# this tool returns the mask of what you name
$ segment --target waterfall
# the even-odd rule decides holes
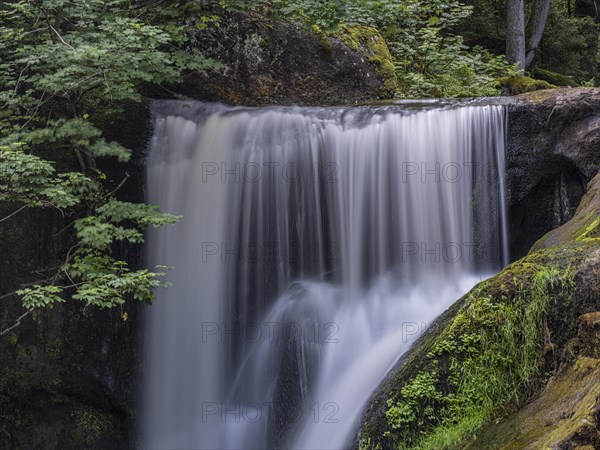
[[[507,231],[504,204],[504,106],[489,104],[459,103],[328,108],[275,107],[258,109],[191,102],[157,102],[154,107],[155,132],[150,144],[147,171],[148,200],[167,212],[184,216],[178,225],[148,232],[148,263],[175,267],[169,272],[170,289],[157,291],[157,299],[146,315],[141,442],[142,448],[346,448],[351,445],[360,415],[371,393],[401,355],[440,313],[475,284],[507,262]]]

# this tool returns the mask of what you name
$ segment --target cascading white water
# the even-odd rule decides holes
[[[504,139],[504,111],[503,106],[460,104],[416,108],[410,105],[344,108],[235,108],[197,103],[165,102],[155,105],[155,129],[148,160],[148,200],[171,213],[183,215],[181,224],[148,234],[148,262],[176,267],[170,274],[171,288],[159,292],[147,318],[141,446],[145,448],[345,448],[350,446],[360,414],[371,393],[394,363],[434,318],[482,277],[505,263],[507,239],[503,189]]]

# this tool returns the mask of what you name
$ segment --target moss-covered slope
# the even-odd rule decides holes
[[[598,207],[600,180],[600,174],[592,181],[576,215],[563,229],[543,238],[529,255],[509,266],[499,274],[481,283],[443,314],[400,362],[377,391],[367,409],[359,435],[360,448],[525,448],[530,445],[534,448],[571,448],[568,442],[599,447],[598,414],[600,398],[597,394],[598,366],[598,312],[600,308],[600,211]]]

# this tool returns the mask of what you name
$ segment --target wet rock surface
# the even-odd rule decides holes
[[[586,184],[600,171],[600,89],[588,88],[576,88],[539,91],[514,97],[514,103],[509,106],[507,132],[506,163],[508,214],[511,258],[515,260],[525,255],[540,237],[571,219],[586,189]]]

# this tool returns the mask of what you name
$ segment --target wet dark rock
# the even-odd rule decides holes
[[[134,442],[136,387],[139,363],[138,344],[141,305],[131,302],[116,310],[98,310],[73,301],[55,306],[53,310],[41,310],[23,319],[20,325],[0,338],[0,448],[25,449],[57,448],[62,449],[96,448],[117,449],[131,448]],[[74,239],[64,228],[74,219],[49,210],[26,210],[0,224],[0,297],[12,292],[24,283],[30,283],[48,276],[47,268],[58,266]],[[118,166],[111,160],[99,164],[116,188],[126,171],[130,176],[119,192],[120,199],[139,202],[143,200],[144,153],[151,131],[147,103],[125,105],[123,112],[104,125],[108,140],[117,140],[135,151],[131,162]],[[15,297],[0,299],[0,330],[6,330],[25,311]],[[115,250],[134,267],[140,264],[141,249],[127,246]],[[74,156],[58,162],[60,168],[78,168]],[[17,207],[4,204],[0,206],[0,218],[11,213]]]
[[[563,224],[572,218],[588,183],[600,169],[600,89],[588,88],[575,88],[539,91],[514,97],[514,103],[509,106],[506,157],[508,214],[511,258],[515,260],[525,255],[536,241],[547,232]]]

